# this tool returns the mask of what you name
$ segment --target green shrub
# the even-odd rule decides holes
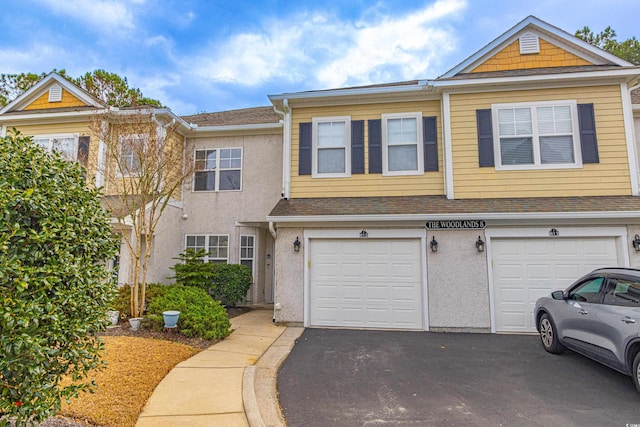
[[[131,288],[129,285],[125,285],[118,288],[116,297],[110,308],[120,311],[120,318],[131,318],[130,301]],[[149,302],[155,297],[161,295],[166,289],[168,286],[160,283],[148,283],[146,289],[145,306],[148,306]]]
[[[147,321],[150,327],[157,330],[162,328],[164,323],[162,313],[168,310],[180,310],[178,325],[180,333],[189,337],[198,337],[206,339],[222,339],[229,335],[231,325],[225,309],[220,303],[214,300],[203,290],[192,286],[168,285],[162,293],[151,300],[148,307]]]
[[[176,259],[180,261],[170,268],[175,272],[175,275],[169,278],[175,279],[177,284],[181,284],[187,286],[194,286],[207,291],[211,288],[214,278],[214,264],[210,263],[205,263],[203,260],[207,253],[203,248],[197,252],[192,249],[188,249],[179,255]]]
[[[90,370],[102,366],[101,353],[103,345],[95,334],[107,327],[106,314],[114,295],[114,287],[104,261],[115,256],[118,245],[109,224],[109,215],[100,207],[101,192],[86,187],[85,172],[77,163],[66,161],[58,152],[50,154],[16,131],[12,136],[0,138],[0,414],[15,418],[15,424],[19,426],[42,420],[56,413],[62,401],[77,396],[80,391],[91,390],[96,384],[89,379]],[[60,380],[65,377],[73,379],[71,384],[63,385]]]
[[[252,276],[251,269],[246,266],[238,264],[214,264],[214,270],[213,285],[211,291],[215,298],[221,300],[224,304],[234,306],[236,303],[244,300],[252,283]]]
[[[180,262],[171,267],[175,272],[174,278],[177,284],[196,287],[205,290],[227,305],[233,305],[244,300],[252,282],[252,276],[251,269],[245,266],[237,264],[218,264],[202,262],[207,253],[203,250],[195,251],[189,248],[176,257]]]

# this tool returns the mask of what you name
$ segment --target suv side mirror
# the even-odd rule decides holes
[[[562,290],[558,290],[551,293],[552,298],[555,300],[564,300],[564,293]]]

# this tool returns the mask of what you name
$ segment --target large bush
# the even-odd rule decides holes
[[[180,333],[189,337],[198,337],[206,339],[222,339],[229,335],[231,325],[225,309],[220,303],[214,300],[203,290],[192,286],[168,285],[162,293],[154,297],[149,303],[147,314],[147,318],[153,328],[161,329],[164,323],[162,313],[168,310],[180,310],[178,325]]]
[[[95,333],[106,328],[106,312],[112,300],[114,287],[103,261],[115,255],[118,244],[110,229],[108,214],[100,207],[100,191],[85,186],[85,173],[78,164],[66,161],[58,154],[49,154],[18,133],[0,139],[0,416],[17,417],[16,424],[21,425],[46,418],[58,411],[62,399],[67,399],[93,386],[87,377],[90,370],[101,366],[100,353],[103,347]],[[60,381],[64,376],[72,379],[71,385],[61,385]]]
[[[243,265],[235,264],[223,264],[205,263],[203,259],[206,254],[205,250],[195,251],[188,249],[177,257],[180,262],[170,268],[176,272],[172,278],[176,279],[176,283],[188,286],[197,287],[206,291],[227,305],[233,305],[244,300],[252,282],[252,276],[251,269]]]

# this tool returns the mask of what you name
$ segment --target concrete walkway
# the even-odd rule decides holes
[[[272,323],[272,310],[254,310],[231,319],[233,333],[223,341],[178,364],[158,385],[139,416],[136,427],[191,426],[282,426],[286,425],[281,413],[277,396],[276,383],[278,368],[289,353],[297,338],[301,335],[303,328],[277,326]]]

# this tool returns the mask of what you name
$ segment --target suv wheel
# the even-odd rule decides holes
[[[632,377],[637,390],[640,394],[640,352],[638,352],[635,357],[634,359],[632,371]]]
[[[552,319],[546,312],[540,318],[538,327],[542,344],[545,350],[550,353],[559,354],[563,352],[564,346],[559,342],[556,329]],[[637,361],[640,362],[640,358],[636,357]]]

